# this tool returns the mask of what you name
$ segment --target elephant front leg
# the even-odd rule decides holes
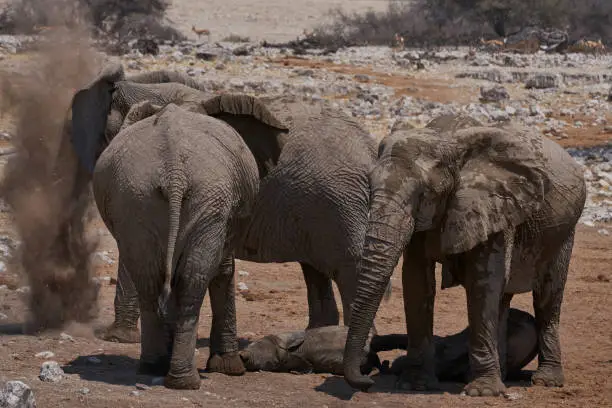
[[[421,239],[413,239],[404,252],[402,275],[404,302],[408,338],[407,355],[403,363],[402,373],[399,380],[399,386],[415,390],[435,390],[440,388],[435,371],[435,349],[433,341],[433,318],[435,294],[435,262],[424,257],[424,246]]]
[[[467,300],[469,327],[469,358],[473,379],[465,388],[465,392],[471,396],[496,396],[505,391],[505,386],[502,381],[498,353],[498,331],[500,315],[500,304],[505,282],[505,248],[503,234],[495,234],[488,242],[477,247],[465,255],[467,270],[465,283]]]
[[[574,239],[574,230],[569,235],[547,269],[541,272],[537,278],[533,294],[533,300],[538,336],[539,351],[538,358],[538,368],[532,379],[533,385],[562,387],[564,383],[564,376],[561,361],[561,349],[559,337],[559,327],[560,315],[564,291]]]
[[[332,287],[331,279],[308,264],[304,263],[300,263],[303,273],[307,289],[307,295],[309,310],[309,321],[307,329],[328,326],[334,326],[339,324],[339,316],[338,309]]]
[[[114,302],[115,320],[101,335],[102,340],[124,343],[136,343],[140,342],[140,335],[137,325],[140,313],[138,302],[138,295],[135,287],[122,261],[120,256],[119,261],[116,292]]]
[[[507,340],[508,326],[508,315],[511,302],[513,295],[511,294],[503,294],[500,304],[499,314],[498,339],[498,355],[502,380],[506,380],[507,370],[507,356],[508,344]]]
[[[246,371],[238,350],[236,319],[234,275],[235,265],[233,255],[222,261],[218,276],[213,279],[209,288],[212,313],[212,324],[210,336],[210,354],[206,369],[211,372],[218,372],[230,375],[242,375]]]

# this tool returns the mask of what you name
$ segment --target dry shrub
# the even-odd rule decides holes
[[[37,32],[36,27],[58,24],[65,26],[71,26],[87,24],[94,35],[123,44],[141,38],[176,41],[185,39],[184,35],[172,27],[165,17],[165,13],[170,3],[166,0],[54,0],[50,2],[46,0],[11,0],[8,4],[0,13],[0,32],[7,34],[27,34]],[[55,18],[52,24],[48,11],[54,6],[63,11],[63,22]]]
[[[545,29],[567,29],[571,39],[584,38],[601,39],[605,42],[612,43],[612,1],[607,0],[425,0],[403,1],[391,0],[386,11],[348,14],[340,10],[332,10],[333,22],[318,27],[315,31],[322,44],[339,46],[368,44],[375,45],[389,45],[395,33],[404,35],[406,46],[417,46],[466,45],[477,44],[480,38],[504,36],[530,26],[535,26]]]
[[[13,140],[16,152],[7,163],[0,193],[12,210],[15,226],[21,240],[16,260],[30,287],[29,304],[35,329],[58,328],[70,321],[86,322],[96,314],[97,285],[92,281],[93,270],[90,258],[97,244],[95,239],[86,235],[85,228],[94,211],[91,198],[89,176],[80,168],[70,143],[70,128],[65,121],[74,91],[92,81],[99,69],[101,57],[89,48],[84,31],[75,27],[54,30],[40,40],[37,48],[42,50],[19,65],[19,72],[0,71],[1,112],[10,112],[17,124]],[[52,21],[55,16],[46,16]]]

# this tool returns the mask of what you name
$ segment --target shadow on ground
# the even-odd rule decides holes
[[[375,375],[371,377],[375,382],[373,386],[367,392],[372,393],[407,394],[441,394],[445,393],[454,394],[461,394],[465,384],[460,382],[440,382],[440,390],[434,391],[413,391],[398,389],[396,385],[397,377],[394,375],[387,374],[385,375]],[[324,382],[315,388],[316,391],[321,392],[341,400],[351,400],[353,395],[359,391],[354,389],[340,376],[331,376],[326,378]],[[516,387],[526,387],[530,385],[533,371],[525,370],[513,375],[506,383],[507,388]]]

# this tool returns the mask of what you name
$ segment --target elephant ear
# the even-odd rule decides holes
[[[264,103],[255,97],[243,94],[224,94],[212,98],[204,102],[203,107],[209,115],[214,116],[224,114],[251,116],[261,122],[271,127],[284,131],[289,130],[287,125],[284,123],[267,108]]]
[[[304,343],[305,337],[305,331],[298,331],[294,332],[283,333],[275,336],[277,343],[278,347],[289,352],[295,351],[298,348]]]
[[[547,192],[550,188],[550,180],[544,168],[545,163],[542,154],[542,139],[537,133],[524,129],[511,129],[507,130],[490,127],[477,127],[457,131],[455,137],[463,153],[460,163],[460,177],[454,193],[448,201],[440,239],[441,248],[447,255],[464,252],[487,240],[489,236],[495,233],[510,229],[524,222],[542,207]]]
[[[111,106],[115,82],[120,81],[124,76],[123,67],[119,64],[113,64],[104,68],[97,78],[89,85],[75,94],[72,101],[71,114],[71,141],[80,162],[85,169],[92,173],[97,159],[104,145],[107,121]]]
[[[164,106],[156,105],[147,100],[148,101],[142,101],[132,105],[130,109],[126,115],[120,130],[122,130],[130,126],[159,112]]]
[[[447,132],[454,133],[459,130],[474,127],[481,127],[483,124],[471,116],[464,114],[444,114],[446,115],[441,115],[431,120],[425,127],[436,130],[439,132]]]

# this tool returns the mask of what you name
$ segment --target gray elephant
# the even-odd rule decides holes
[[[211,354],[222,354],[227,373],[241,374],[244,370],[237,355],[232,252],[241,224],[248,216],[258,189],[257,166],[242,138],[225,123],[199,113],[189,112],[171,103],[153,116],[145,117],[159,110],[147,102],[132,106],[132,116],[144,112],[143,120],[133,119],[134,124],[124,128],[102,153],[96,164],[93,179],[94,197],[102,218],[118,244],[120,262],[128,273],[137,290],[142,318],[142,341],[139,373],[166,376],[165,385],[170,388],[197,389],[200,385],[200,376],[193,362],[200,308],[206,291],[209,287],[214,321],[211,330]]]
[[[247,371],[264,371],[306,373],[330,373],[343,376],[343,354],[348,332],[348,326],[327,326],[308,330],[269,335],[253,342],[240,352],[240,356],[244,363]],[[508,314],[507,351],[508,373],[515,375],[537,355],[538,341],[535,319],[529,313],[516,309],[510,309]],[[436,371],[437,378],[447,381],[463,381],[469,377],[470,370],[468,354],[468,328],[459,333],[445,337],[434,336]],[[361,362],[360,369],[363,374],[368,374],[376,367],[380,372],[401,375],[407,362],[405,356],[400,357],[394,361],[392,366],[388,369],[388,361],[381,363],[377,355],[378,352],[406,348],[408,341],[407,335],[375,335],[369,334],[365,347],[366,353]]]
[[[260,190],[247,232],[236,252],[236,258],[258,262],[300,262],[306,282],[309,308],[309,328],[339,324],[339,315],[332,288],[331,279],[335,281],[341,293],[345,325],[350,313],[350,306],[355,290],[355,269],[361,253],[367,221],[369,190],[367,175],[375,163],[375,142],[355,120],[327,104],[288,98],[255,98],[244,95],[223,95],[209,98],[203,107],[207,113],[226,122],[239,132],[257,159],[261,181]],[[121,122],[127,107],[154,92],[167,92],[157,97],[167,101],[174,101],[167,90],[179,85],[174,83],[150,84],[143,83],[174,80],[194,86],[189,78],[166,71],[158,71],[133,77],[126,81],[122,77],[114,83],[116,91],[112,94],[111,111]],[[115,321],[102,336],[106,339],[122,342],[138,342],[137,322],[138,310],[136,293],[123,268],[120,264],[115,301]],[[271,113],[264,123],[255,117],[262,108]],[[191,94],[184,98],[185,87],[180,86],[181,100],[194,98]],[[113,130],[106,130],[112,136]]]
[[[470,363],[474,379],[464,389],[471,396],[500,394],[505,388],[502,379],[506,372],[505,352],[505,317],[513,294],[532,291],[538,332],[539,352],[538,369],[531,380],[536,385],[560,386],[564,383],[558,329],[561,305],[573,244],[575,227],[584,207],[586,192],[582,169],[559,145],[541,136],[538,132],[515,126],[461,128],[462,118],[444,119],[426,129],[407,129],[399,126],[381,142],[377,164],[370,175],[371,191],[370,215],[345,351],[344,368],[345,378],[352,386],[364,390],[372,385],[372,380],[361,374],[359,367],[366,338],[393,270],[403,252],[403,286],[408,338],[407,363],[402,380],[417,390],[437,388],[432,328],[435,291],[435,262],[443,264],[443,288],[461,284],[466,288],[470,339]]]
[[[110,66],[91,85],[75,94],[72,110],[72,136],[76,154],[85,169],[94,168],[93,179],[94,197],[102,218],[117,242],[121,264],[135,288],[142,317],[142,342],[139,372],[146,374],[165,375],[165,385],[170,388],[197,389],[200,385],[199,374],[193,362],[200,308],[207,288],[209,288],[213,318],[211,330],[211,355],[207,366],[229,374],[243,374],[244,367],[237,353],[237,348],[233,276],[234,264],[232,251],[244,229],[257,195],[259,182],[258,167],[253,155],[238,133],[224,122],[206,115],[201,102],[187,105],[191,111],[171,103],[162,108],[147,101],[132,105],[116,137],[105,144],[105,126],[111,106],[109,102],[113,83],[99,78],[116,78],[120,73],[121,67]]]

